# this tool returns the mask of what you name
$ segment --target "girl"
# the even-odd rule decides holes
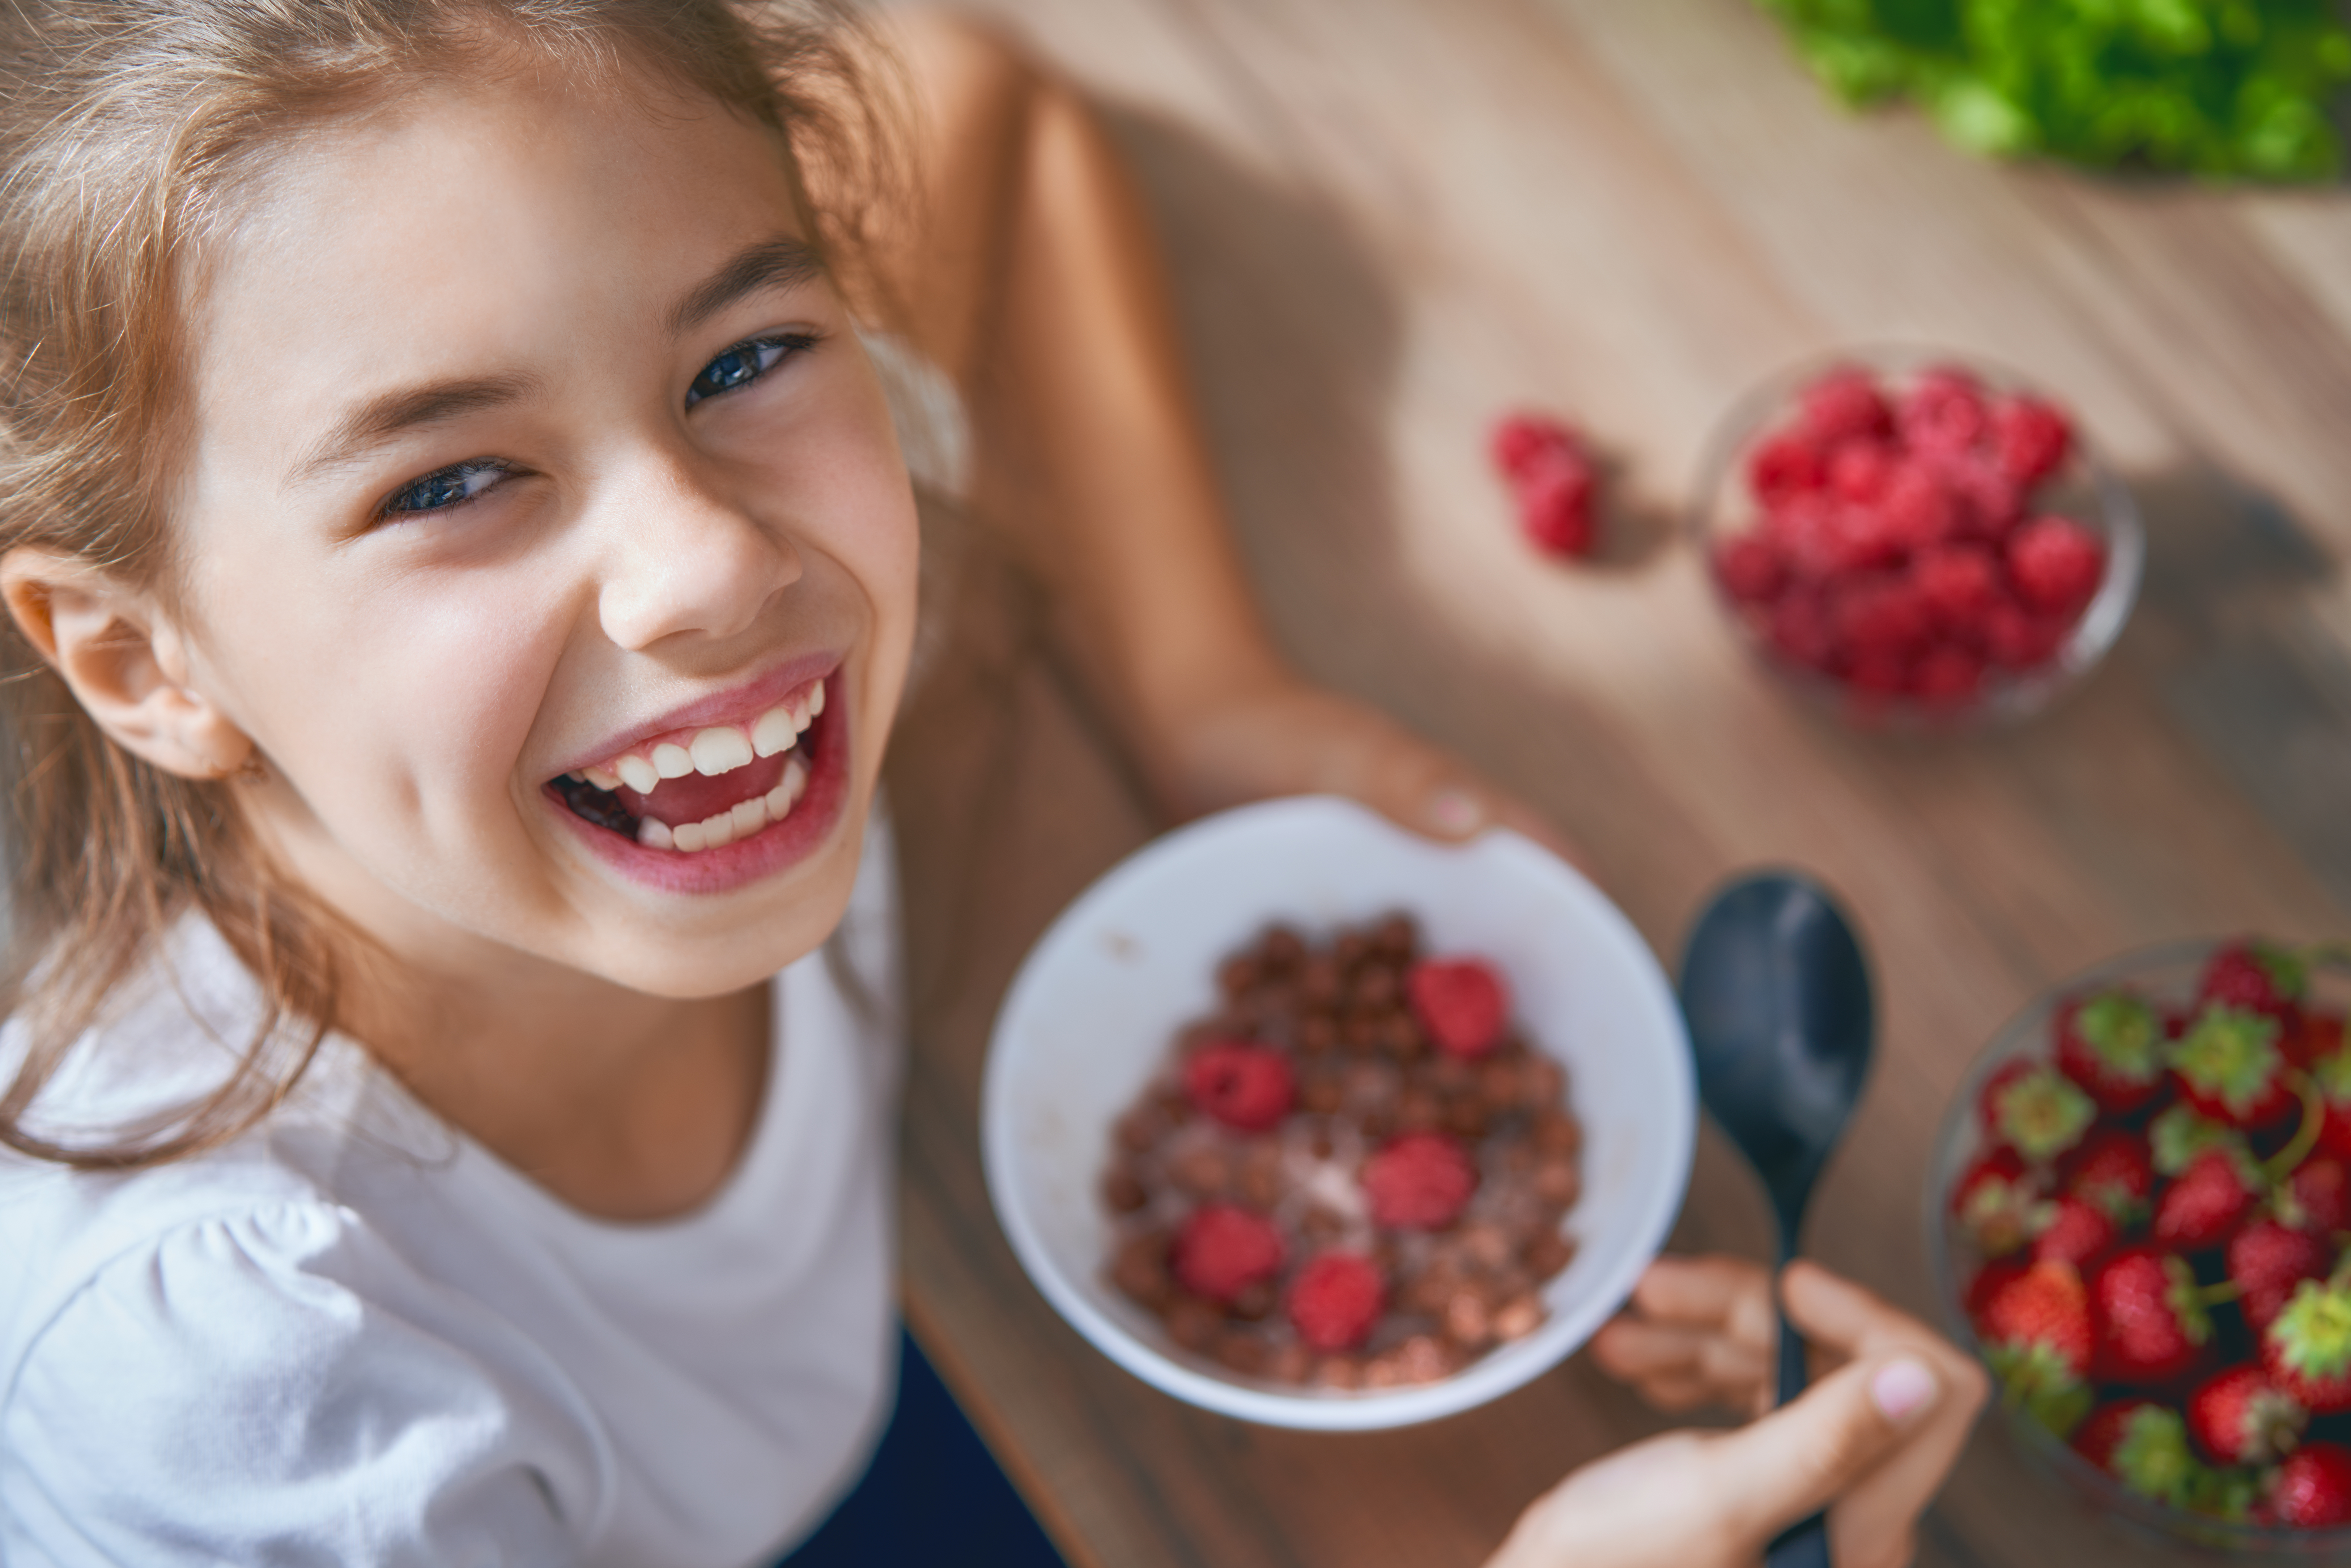
[[[1073,98],[968,32],[910,23],[901,41],[921,115],[906,183],[864,181],[889,141],[874,53],[824,15],[743,0],[18,0],[1,25],[1,581],[14,630],[7,697],[17,751],[16,972],[0,1120],[0,1554],[11,1563],[755,1563],[804,1534],[852,1477],[887,1401],[890,914],[874,780],[914,643],[917,509],[881,371],[938,406],[942,369],[972,409],[967,488],[1050,589],[1055,625],[1172,812],[1309,788],[1340,789],[1444,835],[1528,814],[1372,713],[1301,684],[1270,652],[1224,541],[1142,224],[1101,138]],[[1894,1561],[1981,1397],[1972,1366],[1918,1326],[1816,1271],[1789,1278],[1790,1308],[1850,1364],[1802,1402],[1732,1437],[1645,1444],[1538,1502],[1503,1551],[1510,1563],[1732,1561],[1832,1496],[1840,1563]],[[1602,1354],[1668,1403],[1759,1390],[1768,1291],[1750,1270],[1662,1265]],[[860,329],[887,319],[932,369]]]

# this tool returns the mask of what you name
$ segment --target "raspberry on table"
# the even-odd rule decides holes
[[[1593,507],[1595,476],[1579,456],[1546,453],[1535,459],[1529,472],[1518,482],[1517,497],[1521,528],[1528,539],[1546,554],[1580,557],[1590,553],[1597,542],[1597,525]]]
[[[1573,428],[1556,418],[1531,411],[1520,411],[1504,416],[1494,427],[1489,442],[1494,463],[1506,477],[1515,482],[1525,478],[1541,457],[1562,454],[1582,459],[1582,443]]]

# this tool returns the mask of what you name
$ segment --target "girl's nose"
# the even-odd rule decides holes
[[[804,562],[783,526],[753,514],[684,456],[654,464],[611,497],[602,526],[608,539],[598,612],[606,634],[620,647],[640,652],[681,633],[724,639],[749,629],[775,595],[800,578]]]

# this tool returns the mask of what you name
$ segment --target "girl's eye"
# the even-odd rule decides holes
[[[456,464],[415,479],[389,497],[381,508],[387,518],[409,517],[441,511],[474,499],[510,475],[511,470],[505,463],[484,459]]]
[[[747,340],[729,348],[704,367],[688,387],[684,402],[688,408],[705,399],[752,382],[787,357],[813,347],[818,339],[814,333],[791,333]]]

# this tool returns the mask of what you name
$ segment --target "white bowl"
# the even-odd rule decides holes
[[[1521,836],[1498,830],[1462,848],[1416,839],[1349,801],[1314,797],[1264,803],[1209,818],[1155,841],[1108,873],[1058,918],[1024,964],[996,1021],[981,1099],[985,1169],[993,1204],[1025,1269],[1051,1304],[1094,1345],[1135,1375],[1186,1402],[1249,1421],[1302,1429],[1358,1430],[1405,1426],[1470,1409],[1525,1384],[1571,1354],[1619,1307],[1667,1232],[1684,1197],[1693,1150],[1697,1103],[1688,1045],[1676,999],[1656,959],[1623,914],[1574,870]],[[1364,1393],[1294,1388],[1231,1375],[1175,1349],[1155,1320],[1105,1281],[1113,1228],[1098,1195],[1113,1124],[1155,1075],[1179,1026],[1214,1008],[1216,964],[1277,919],[1315,934],[1401,908],[1415,916],[1433,951],[1484,955],[1504,970],[1530,1039],[1567,1066],[1570,1104],[1585,1127],[1583,1195],[1565,1220],[1577,1255],[1543,1290],[1550,1315],[1538,1329],[1437,1383]]]

